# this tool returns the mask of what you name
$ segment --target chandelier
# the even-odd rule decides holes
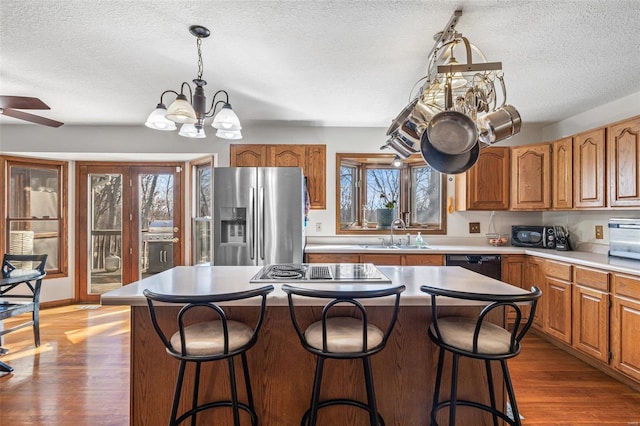
[[[240,120],[232,109],[229,100],[228,92],[220,89],[214,94],[209,108],[207,110],[207,99],[203,87],[208,83],[202,79],[203,71],[203,65],[201,49],[202,39],[209,37],[210,31],[205,27],[198,25],[191,25],[189,31],[197,39],[198,67],[197,79],[192,80],[196,88],[194,90],[188,82],[181,83],[180,93],[173,90],[167,90],[162,93],[155,110],[149,115],[144,125],[155,130],[170,131],[177,129],[176,123],[182,124],[178,135],[193,138],[205,138],[204,122],[208,118],[213,117],[212,127],[217,129],[216,136],[225,139],[242,139]],[[167,109],[164,103],[164,96],[169,93],[175,95],[175,99]],[[185,93],[185,89],[188,89],[188,99]]]
[[[393,121],[387,132],[389,139],[381,149],[393,149],[402,159],[420,151],[426,163],[436,170],[448,174],[462,173],[474,165],[478,158],[480,149],[513,136],[520,131],[521,118],[515,107],[506,103],[506,90],[501,62],[488,62],[484,54],[455,28],[462,11],[456,10],[444,30],[434,36],[435,44],[429,55],[428,72],[416,85],[423,83],[419,91],[413,96],[411,101]],[[464,58],[465,62],[459,62],[457,58]]]

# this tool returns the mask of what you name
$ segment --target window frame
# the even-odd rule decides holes
[[[342,165],[357,166],[358,183],[356,185],[357,196],[361,201],[366,194],[365,185],[361,184],[363,178],[366,174],[366,169],[381,168],[389,168],[396,155],[390,154],[356,153],[336,153],[336,193],[335,229],[336,235],[373,235],[388,234],[388,229],[365,228],[367,229],[357,228],[341,229],[341,185],[340,178]],[[397,208],[401,211],[408,211],[410,205],[411,183],[411,168],[427,165],[424,160],[418,153],[404,160],[400,170],[400,199]],[[447,231],[446,215],[447,181],[445,174],[440,174],[441,195],[440,212],[441,222],[440,227],[426,226],[407,226],[407,232],[415,232],[419,231],[424,234],[437,235],[444,235]],[[356,208],[357,221],[362,227],[362,212],[361,208]]]
[[[0,172],[4,185],[0,185],[0,197],[3,201],[1,209],[3,219],[0,224],[0,237],[3,241],[0,245],[0,256],[9,252],[9,232],[11,222],[28,221],[34,218],[9,217],[11,210],[10,198],[11,194],[11,184],[10,167],[16,167],[55,170],[58,174],[58,218],[49,218],[45,220],[58,222],[58,269],[47,269],[47,278],[68,277],[68,217],[67,213],[68,201],[68,162],[2,155],[0,159],[2,166]]]

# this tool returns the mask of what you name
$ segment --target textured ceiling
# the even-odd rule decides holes
[[[70,124],[141,124],[167,89],[179,90],[179,84],[197,77],[196,39],[187,32],[192,23],[207,26],[213,34],[202,42],[205,81],[208,95],[221,88],[229,91],[231,103],[245,126],[253,122],[284,122],[323,126],[387,126],[408,102],[412,86],[424,75],[435,32],[441,31],[457,7],[464,12],[455,28],[481,49],[489,61],[502,61],[509,102],[518,108],[526,124],[552,123],[640,90],[640,33],[637,20],[640,15],[640,0],[545,1],[499,0],[460,1],[222,1],[0,0],[0,95],[36,96],[52,107],[41,115]],[[17,122],[7,117],[0,117],[0,123]]]

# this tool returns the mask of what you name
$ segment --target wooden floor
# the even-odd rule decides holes
[[[14,367],[15,372],[0,377],[0,425],[128,425],[129,403],[129,309],[121,307],[101,307],[87,310],[85,306],[72,306],[41,311],[41,346],[35,350],[31,330],[26,329],[6,335],[4,346],[11,351],[0,359]],[[640,425],[640,394],[558,349],[531,333],[525,340],[523,352],[509,363],[525,425]],[[16,319],[9,319],[4,323],[7,328]]]

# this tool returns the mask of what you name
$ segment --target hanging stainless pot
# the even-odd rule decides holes
[[[443,153],[452,155],[461,154],[469,151],[477,144],[478,136],[476,125],[470,117],[458,111],[445,111],[435,114],[424,133],[427,133],[431,144],[438,150]]]
[[[417,97],[405,107],[392,122],[386,133],[388,137],[389,136],[400,128],[410,115],[419,99]]]
[[[435,170],[447,174],[457,174],[465,172],[469,169],[477,162],[480,151],[480,147],[477,141],[471,149],[463,153],[454,155],[441,152],[432,145],[429,138],[428,132],[424,132],[421,139],[421,154],[426,163]]]
[[[516,108],[511,105],[505,105],[500,108],[482,117],[478,120],[479,124],[479,133],[478,137],[481,142],[488,145],[504,140],[520,132],[521,128],[521,117]]]
[[[403,159],[410,157],[411,155],[419,152],[414,146],[413,142],[404,137],[403,135],[396,131],[397,132],[392,133],[385,146],[395,151],[397,155]]]

